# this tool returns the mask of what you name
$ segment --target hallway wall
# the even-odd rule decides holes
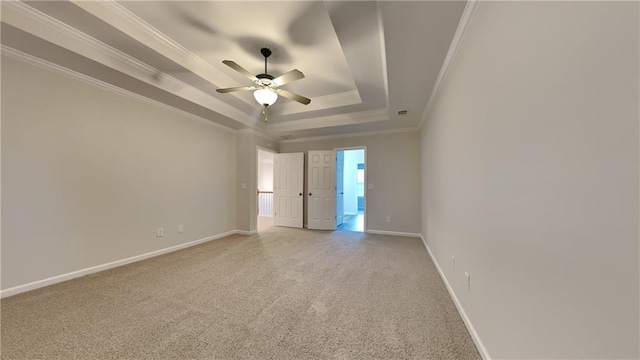
[[[637,359],[639,355],[639,122],[639,3],[631,2],[482,2],[479,7],[427,117],[422,136],[423,235],[486,349],[493,359]],[[470,273],[470,292],[464,273]],[[451,255],[456,259],[454,270]]]
[[[420,229],[420,133],[416,131],[406,132],[374,135],[341,137],[301,141],[281,141],[280,146],[280,152],[304,152],[306,165],[306,153],[310,150],[330,150],[343,147],[367,147],[367,176],[368,184],[373,184],[373,189],[366,189],[367,215],[367,229],[412,233],[419,233]],[[304,223],[306,224],[307,210],[305,204],[304,213]],[[386,216],[391,216],[391,222],[386,222]]]

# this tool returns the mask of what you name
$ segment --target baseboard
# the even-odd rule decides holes
[[[466,313],[455,293],[449,283],[431,250],[428,246],[423,236],[419,235],[428,253],[448,291],[469,333],[481,356],[485,360],[492,360],[487,350]]]
[[[399,236],[410,237],[421,237],[421,235],[416,233],[399,232],[378,230],[367,229],[366,232],[367,233],[383,235]]]
[[[239,230],[234,230],[192,241],[162,249],[103,264],[44,279],[36,281],[26,284],[20,285],[0,291],[0,298],[3,298],[65,281],[102,271],[136,262],[190,247],[210,241],[236,234],[246,235],[250,232]]]
[[[235,234],[246,235],[248,236],[253,235],[257,233],[257,230],[248,231],[244,230],[235,230]]]

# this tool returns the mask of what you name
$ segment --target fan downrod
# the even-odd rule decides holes
[[[264,67],[264,72],[265,73],[256,75],[257,78],[262,80],[263,79],[269,80],[269,81],[274,79],[274,77],[268,74],[267,69],[267,59],[272,53],[270,49],[266,48],[262,48],[260,51],[262,55],[263,55],[265,60]]]

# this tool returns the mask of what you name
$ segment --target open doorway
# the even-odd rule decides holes
[[[275,226],[274,217],[274,199],[273,195],[274,173],[274,153],[266,150],[258,149],[257,164],[257,197],[256,201],[257,211],[257,230],[260,232]]]
[[[336,230],[364,232],[365,228],[366,201],[365,197],[366,179],[366,148],[353,148],[351,149],[336,149]]]

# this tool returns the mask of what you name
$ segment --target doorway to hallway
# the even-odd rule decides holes
[[[366,204],[366,148],[350,148],[348,149],[336,149],[336,230],[365,232]]]
[[[257,195],[256,202],[257,224],[257,231],[260,232],[275,226],[274,215],[274,161],[275,153],[269,150],[257,148]]]

